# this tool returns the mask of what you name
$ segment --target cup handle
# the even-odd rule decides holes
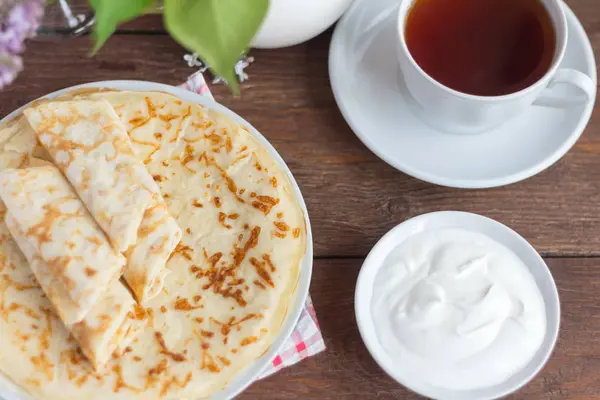
[[[576,70],[568,68],[564,68],[557,71],[557,72],[541,95],[535,100],[533,104],[539,106],[557,108],[562,108],[580,105],[587,103],[594,97],[596,90],[596,86],[593,81],[588,75]],[[553,87],[559,84],[566,84],[577,88],[580,93],[576,95],[568,96],[561,96],[552,93]]]

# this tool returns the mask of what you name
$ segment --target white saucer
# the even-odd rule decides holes
[[[440,185],[464,188],[484,188],[510,184],[533,176],[556,162],[572,147],[583,131],[591,116],[594,100],[588,104],[568,109],[555,109],[532,106],[528,111],[498,128],[479,135],[454,135],[438,131],[413,114],[407,101],[407,93],[403,86],[396,56],[396,17],[399,0],[356,0],[337,26],[330,46],[329,69],[332,88],[338,105],[347,122],[362,142],[379,157],[394,167],[416,178]],[[591,45],[580,23],[568,6],[564,5],[569,27],[569,39],[562,67],[574,68],[587,74],[596,82],[596,66]]]
[[[391,230],[378,241],[365,260],[358,277],[355,293],[355,310],[357,322],[362,339],[370,353],[382,369],[392,378],[409,389],[426,397],[441,400],[486,400],[500,398],[519,389],[528,383],[543,367],[550,357],[557,340],[560,322],[560,304],[556,285],[549,269],[537,252],[524,238],[508,227],[496,221],[476,214],[452,211],[444,211],[421,215],[405,221]],[[462,391],[443,389],[426,384],[424,380],[418,380],[403,373],[395,367],[400,360],[396,359],[392,360],[380,344],[371,314],[371,304],[375,279],[380,269],[388,256],[397,246],[410,237],[421,232],[447,228],[456,228],[484,234],[512,251],[529,269],[543,297],[546,313],[546,334],[541,347],[527,365],[504,382],[491,387],[474,390]]]

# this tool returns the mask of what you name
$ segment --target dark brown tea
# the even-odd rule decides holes
[[[548,71],[553,61],[556,43],[555,32],[548,12],[539,0],[416,0],[407,16],[405,32],[407,46],[412,56],[420,67],[435,80],[448,87],[467,94],[485,96],[497,96],[513,93],[532,85]]]

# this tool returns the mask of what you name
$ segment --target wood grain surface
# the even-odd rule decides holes
[[[269,139],[289,165],[304,194],[313,227],[315,262],[311,291],[328,347],[326,352],[253,385],[241,398],[250,399],[418,399],[385,375],[372,360],[359,337],[354,317],[354,286],[362,260],[376,241],[393,226],[415,215],[438,210],[464,210],[492,217],[518,231],[546,257],[560,289],[563,319],[559,344],[549,365],[532,383],[512,398],[517,399],[600,399],[600,119],[597,108],[589,125],[575,147],[557,164],[535,177],[507,187],[487,190],[456,190],[427,184],[397,171],[380,160],[362,145],[344,121],[335,103],[329,84],[327,62],[331,30],[319,37],[304,44],[285,49],[251,52],[257,61],[247,70],[251,79],[242,85],[242,96],[234,99],[222,85],[211,86],[217,100],[244,117]],[[177,84],[193,71],[181,60],[185,51],[166,35],[159,15],[149,15],[121,27],[96,57],[87,57],[92,43],[89,37],[69,38],[59,32],[64,22],[55,9],[45,19],[45,34],[29,42],[24,71],[12,86],[0,93],[0,117],[37,97],[58,89],[87,82],[120,79],[135,79]],[[600,2],[596,0],[568,0],[569,4],[586,28],[595,51],[600,55]],[[85,0],[77,0],[77,13],[88,10]]]

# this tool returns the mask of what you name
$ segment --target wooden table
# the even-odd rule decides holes
[[[393,226],[413,216],[437,210],[464,210],[489,216],[512,227],[530,241],[545,258],[556,280],[562,301],[562,323],[558,344],[550,363],[532,383],[511,398],[516,399],[600,399],[600,113],[596,112],[582,138],[562,160],[548,170],[521,183],[491,190],[459,190],[440,187],[416,180],[390,167],[367,150],[347,126],[336,105],[329,85],[327,61],[331,31],[302,45],[280,50],[252,51],[257,61],[247,71],[252,78],[242,85],[242,97],[233,99],[227,89],[219,85],[212,87],[217,100],[244,117],[267,137],[287,162],[304,193],[313,227],[315,258],[311,292],[328,348],[326,352],[253,385],[241,398],[254,399],[356,399],[419,398],[391,380],[372,360],[361,340],[355,322],[353,303],[355,282],[364,257],[377,240]],[[113,79],[135,79],[177,84],[193,71],[181,60],[185,51],[166,35],[159,16],[154,14],[123,26],[95,58],[89,58],[90,38],[61,39],[53,35],[43,35],[29,43],[25,62],[26,68],[15,83],[0,94],[0,117],[42,94],[80,83]],[[596,0],[568,0],[569,4],[584,24],[596,53],[600,55],[600,2]],[[51,12],[46,21],[46,27],[59,24],[58,14]]]

